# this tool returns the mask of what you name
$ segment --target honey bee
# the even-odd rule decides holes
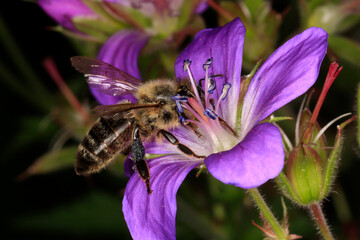
[[[94,58],[79,56],[71,58],[72,65],[80,72],[84,74],[90,87],[95,88],[106,94],[114,96],[120,96],[128,94],[134,95],[137,99],[137,103],[121,103],[113,105],[100,105],[93,110],[98,114],[99,118],[79,145],[76,155],[75,172],[79,175],[87,175],[98,172],[110,163],[113,158],[120,153],[128,154],[131,153],[131,159],[133,163],[133,167],[138,173],[146,185],[148,194],[151,194],[150,181],[150,174],[148,165],[145,159],[145,149],[143,145],[143,141],[150,141],[161,136],[174,145],[184,154],[199,158],[204,158],[203,156],[199,156],[186,146],[180,143],[176,137],[167,130],[171,129],[180,125],[179,119],[184,119],[184,113],[179,111],[174,96],[179,95],[187,97],[193,96],[187,81],[179,82],[175,80],[165,79],[151,80],[143,82],[118,69],[111,65]]]

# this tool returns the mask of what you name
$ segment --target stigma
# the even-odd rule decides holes
[[[235,132],[226,121],[223,117],[220,108],[224,111],[224,109],[230,109],[226,106],[222,106],[231,88],[231,84],[225,83],[221,86],[217,86],[214,77],[218,77],[223,75],[210,75],[209,70],[212,66],[214,59],[212,58],[208,58],[203,65],[204,74],[204,78],[197,81],[194,78],[190,68],[191,62],[189,59],[184,60],[184,64],[183,67],[184,71],[188,73],[193,92],[193,97],[184,97],[178,95],[172,98],[176,101],[176,108],[179,115],[179,120],[181,124],[186,123],[191,123],[196,125],[200,133],[211,146],[212,150],[210,154],[231,149],[233,147],[239,142],[239,140]],[[192,116],[185,119],[184,110],[185,108]]]

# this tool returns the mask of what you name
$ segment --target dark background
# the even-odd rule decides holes
[[[49,117],[53,104],[63,101],[56,86],[43,69],[42,62],[48,56],[53,57],[64,78],[69,80],[69,84],[78,98],[90,102],[95,102],[88,92],[83,90],[87,88],[85,83],[70,65],[69,58],[78,54],[66,37],[47,28],[56,24],[35,3],[21,1],[2,1],[0,7],[0,19],[12,36],[10,41],[15,49],[26,61],[49,95],[41,96],[42,100],[33,102],[19,94],[16,89],[4,81],[4,77],[8,72],[21,81],[28,72],[19,67],[23,60],[15,55],[3,41],[0,45],[0,63],[7,71],[0,71],[0,93],[2,105],[1,124],[0,181],[1,193],[0,230],[0,239],[130,239],[121,209],[122,195],[127,181],[125,176],[108,171],[86,178],[76,176],[72,168],[68,168],[49,174],[37,175],[21,180],[16,178],[22,173],[38,158],[50,149],[62,127]],[[261,224],[255,209],[243,190],[230,186],[225,186],[206,175],[196,179],[193,171],[179,190],[177,225],[177,239],[262,239],[261,231],[251,224],[251,220]],[[335,191],[324,203],[324,209],[334,232],[341,239],[357,239],[359,223],[359,188],[360,168],[355,123],[345,130],[344,150],[338,179],[334,187]],[[356,90],[360,75],[358,67],[340,60],[340,64],[345,67],[329,93],[318,121],[323,125],[340,114],[354,111]],[[313,239],[318,237],[305,210],[293,205],[290,201],[286,200],[290,217],[291,231],[303,235],[305,239]],[[281,217],[281,204],[278,192],[270,182],[261,188],[273,210]],[[281,27],[279,42],[286,38],[289,30],[295,28],[299,17],[295,14],[290,14]],[[216,26],[216,15],[211,9],[203,14],[208,27]],[[274,1],[273,6],[278,12],[289,6],[294,6],[292,1]],[[28,89],[35,100],[39,98],[35,85]],[[321,74],[323,80],[330,60],[325,60]],[[291,106],[296,113],[301,99],[297,99]],[[322,82],[318,82],[315,87],[315,92],[320,93]],[[336,127],[332,127],[327,136],[334,136]],[[285,130],[291,131],[291,126],[284,126]],[[213,232],[205,228],[214,227]],[[70,139],[70,144],[77,141]],[[0,34],[5,34],[1,28]]]

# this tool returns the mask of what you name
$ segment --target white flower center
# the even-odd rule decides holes
[[[203,66],[205,74],[203,90],[204,92],[201,99],[198,88],[189,67],[191,63],[188,59],[184,61],[184,70],[188,72],[189,77],[194,93],[195,98],[189,97],[187,101],[182,103],[185,108],[194,116],[195,120],[183,119],[183,122],[189,122],[197,125],[199,132],[211,146],[211,150],[210,154],[231,149],[239,142],[239,138],[237,137],[235,132],[220,115],[219,107],[221,102],[225,99],[231,87],[230,83],[225,83],[222,87],[222,92],[215,103],[214,99],[211,96],[217,86],[214,80],[209,75],[209,69],[211,66],[213,59],[209,58]],[[222,106],[222,109],[226,109],[226,107]]]

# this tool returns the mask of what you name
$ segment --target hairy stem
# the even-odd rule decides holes
[[[325,240],[334,240],[334,238],[332,235],[328,226],[325,218],[320,205],[319,203],[316,203],[309,206],[309,209],[319,229],[322,236]]]
[[[285,240],[287,239],[287,235],[285,231],[275,217],[268,206],[263,198],[257,188],[253,188],[248,190],[249,195],[250,195],[268,222],[272,228],[277,237],[277,239],[281,240]]]

